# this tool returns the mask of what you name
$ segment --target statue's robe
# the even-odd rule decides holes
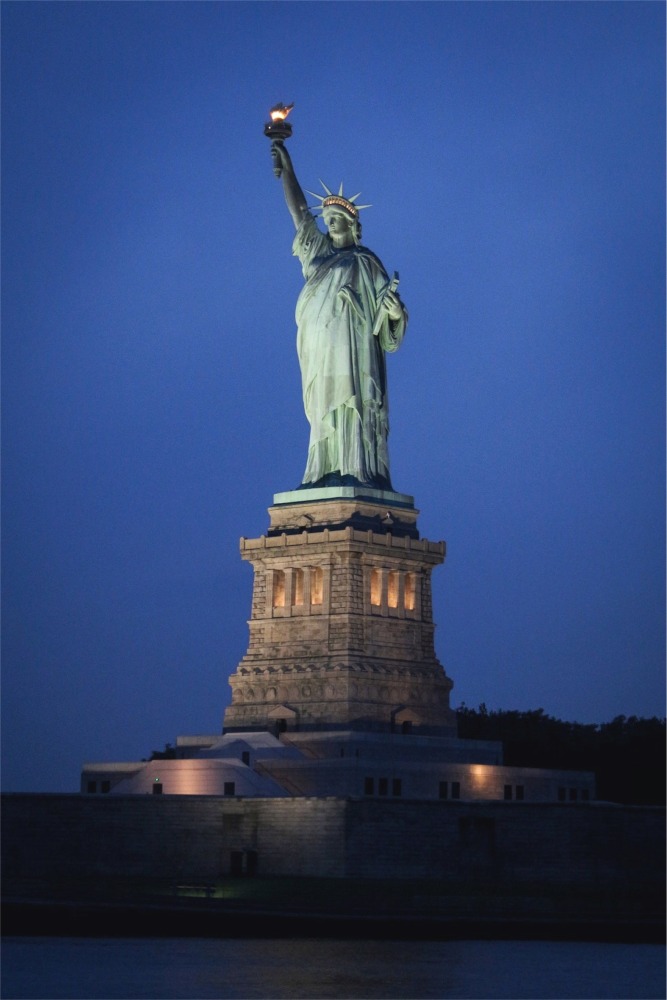
[[[308,460],[302,483],[314,483],[331,473],[352,477],[362,483],[391,489],[387,440],[389,430],[385,354],[397,350],[403,338],[408,320],[405,313],[399,321],[391,321],[386,313],[377,328],[376,323],[380,301],[389,281],[381,261],[365,247],[353,246],[337,249],[329,236],[319,230],[311,214],[298,229],[292,251],[300,260],[306,281],[296,305],[297,347],[301,370],[304,408],[311,427]]]

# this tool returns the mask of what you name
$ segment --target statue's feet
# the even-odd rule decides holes
[[[343,475],[339,472],[331,472],[313,482],[304,482],[297,489],[309,489],[345,487],[368,487],[374,489],[385,491],[394,491],[389,479],[384,477],[377,476],[370,480],[363,481],[356,477],[351,475]]]

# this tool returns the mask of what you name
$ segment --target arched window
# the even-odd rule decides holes
[[[273,608],[285,607],[285,572],[282,570],[275,570],[273,576]]]

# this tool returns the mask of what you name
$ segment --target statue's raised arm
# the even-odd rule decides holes
[[[286,202],[297,230],[308,213],[308,208],[305,196],[297,180],[291,159],[285,147],[281,141],[274,141],[271,148],[271,152],[275,173],[282,178],[283,188]]]
[[[389,278],[380,260],[361,244],[360,209],[369,207],[354,204],[359,195],[347,199],[341,187],[336,195],[325,186],[326,196],[317,195],[327,232],[319,229],[294,172],[292,161],[282,142],[274,141],[271,149],[275,173],[281,177],[286,203],[297,231],[292,250],[301,262],[305,283],[296,307],[298,357],[301,369],[304,407],[311,429],[308,462],[301,487],[362,486],[391,492],[387,438],[389,429],[385,353],[398,349],[407,327],[407,312],[396,291],[398,275]]]

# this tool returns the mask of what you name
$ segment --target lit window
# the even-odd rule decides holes
[[[275,570],[273,577],[273,607],[285,607],[285,573],[281,570]]]
[[[405,574],[404,591],[404,595],[405,609],[408,611],[415,611],[415,605],[416,583],[416,578],[414,573],[409,572]]]
[[[304,602],[304,573],[303,569],[298,568],[294,570],[293,583],[292,604],[295,606],[301,606]]]
[[[311,605],[323,605],[323,569],[320,567],[315,567],[311,569],[310,579],[311,585]]]
[[[370,583],[370,603],[374,606],[381,606],[381,573],[379,569],[372,569]]]
[[[388,607],[393,608],[398,608],[399,576],[398,571],[390,571],[388,574]]]

